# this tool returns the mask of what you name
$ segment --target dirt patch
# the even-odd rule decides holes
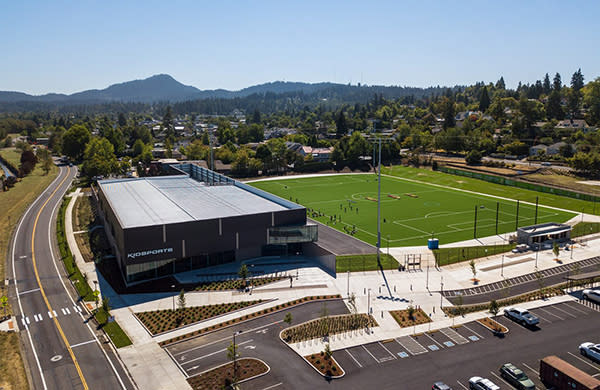
[[[11,332],[0,332],[0,351],[2,351],[3,357],[0,366],[0,389],[9,390],[24,390],[29,388],[26,377],[23,363],[20,356],[19,339],[17,333]]]
[[[408,327],[416,325],[423,324],[427,323],[431,321],[430,317],[421,309],[414,309],[414,312],[411,317],[408,309],[403,310],[391,311],[389,312],[396,321],[400,327]]]
[[[488,317],[484,317],[486,318],[478,319],[477,321],[494,333],[507,333],[508,329],[496,321]]]
[[[305,356],[305,359],[319,371],[323,375],[327,377],[338,377],[343,375],[343,371],[333,356],[329,356],[323,352],[318,353]]]
[[[218,390],[230,387],[233,381],[234,369],[234,364],[232,362],[214,369],[189,378],[187,380],[191,387],[195,390]],[[237,381],[247,380],[265,373],[269,370],[268,366],[260,360],[247,358],[237,359],[236,365]]]

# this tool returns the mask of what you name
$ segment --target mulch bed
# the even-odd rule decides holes
[[[486,317],[484,318],[476,320],[491,331],[499,333],[507,333],[508,329],[496,321],[490,318]]]
[[[372,316],[362,313],[358,314],[353,314],[330,316],[312,320],[286,329],[282,332],[281,337],[288,343],[295,343],[320,338],[334,334],[344,333],[344,332],[378,326],[378,324]]]
[[[220,390],[229,387],[233,380],[233,362],[195,376],[188,378],[187,381],[194,390]],[[238,382],[247,379],[260,375],[268,371],[268,367],[262,362],[256,359],[245,358],[237,359],[237,370]]]
[[[214,291],[233,290],[237,290],[242,289],[251,285],[254,287],[257,287],[276,282],[281,280],[288,279],[288,277],[279,276],[277,277],[262,277],[247,279],[246,283],[241,279],[237,279],[221,281],[209,282],[203,283],[197,286],[194,290],[201,291]]]
[[[336,377],[342,375],[343,373],[342,369],[332,356],[327,357],[323,351],[319,353],[305,356],[305,359],[311,364],[322,374],[327,377]]]
[[[192,307],[187,307],[183,309],[178,309],[174,311],[169,309],[134,313],[137,317],[153,335],[174,329],[197,322],[205,320],[247,307],[262,303],[262,299],[261,300],[247,301]]]
[[[412,318],[409,317],[409,313],[407,309],[403,310],[391,311],[389,312],[399,325],[401,327],[408,327],[427,323],[431,321],[430,317],[421,309],[415,309]]]
[[[158,344],[162,347],[187,339],[196,337],[231,325],[242,322],[279,311],[283,310],[302,303],[319,300],[341,299],[341,297],[338,293],[337,295],[311,296],[298,299],[256,312],[238,317],[234,319],[201,329],[182,335],[161,342]]]

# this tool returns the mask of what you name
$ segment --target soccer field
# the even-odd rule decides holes
[[[401,246],[427,245],[427,239],[435,236],[443,244],[474,238],[475,216],[476,212],[476,237],[484,237],[496,234],[496,215],[498,214],[497,234],[516,231],[516,223],[519,227],[535,224],[535,205],[519,203],[517,220],[517,202],[470,193],[450,188],[443,188],[425,183],[416,183],[397,178],[382,176],[381,189],[381,217],[382,249],[388,245],[392,247]],[[377,239],[377,180],[375,174],[342,175],[254,182],[254,186],[307,207],[309,217],[352,235],[370,244],[375,244]],[[537,216],[537,222],[563,222],[571,218],[574,214],[546,208],[539,206]],[[540,204],[544,195],[540,194]]]

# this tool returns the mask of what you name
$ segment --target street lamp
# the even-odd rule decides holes
[[[172,299],[172,310],[174,313],[175,309],[175,297],[173,294]],[[171,285],[172,292],[173,290],[174,292],[175,286],[176,285]]]
[[[233,333],[233,381],[232,388],[236,389],[237,379],[237,357],[238,353],[237,346],[235,340],[236,335],[240,334],[243,332],[241,330]]]
[[[504,276],[503,273],[504,255],[503,253],[502,257],[501,270],[501,276]]]
[[[443,295],[443,285],[444,287],[443,280],[443,276],[441,276],[440,286],[441,285],[440,291],[441,289],[440,294],[440,308],[442,309],[443,305],[442,307]]]

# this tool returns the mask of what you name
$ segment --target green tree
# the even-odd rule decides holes
[[[473,259],[471,259],[471,261],[469,263],[470,268],[473,275],[473,281],[475,281],[477,280],[476,277],[477,272],[475,260]]]
[[[482,155],[480,151],[478,150],[471,150],[467,155],[465,159],[466,163],[469,165],[477,165],[481,163],[482,159]]]
[[[247,264],[242,264],[239,269],[238,271],[238,275],[242,280],[244,286],[246,286],[248,284],[246,283],[249,273],[248,269],[246,265]]]
[[[553,243],[553,254],[554,254],[556,258],[558,258],[560,250],[558,243],[555,240]]]
[[[227,358],[232,361],[234,366],[233,371],[234,372],[233,377],[233,385],[237,384],[238,380],[237,369],[237,360],[241,355],[239,351],[239,345],[235,344],[232,341],[229,346],[227,348]]]
[[[505,89],[505,82],[502,76],[501,76],[499,80],[497,81],[495,85],[496,89],[503,90]]]
[[[346,116],[344,110],[345,109],[341,109],[338,114],[336,120],[336,136],[338,139],[348,134],[348,126],[346,120]]]
[[[38,161],[38,159],[31,149],[26,149],[21,153],[20,162],[19,172],[21,176],[27,175],[33,171]]]
[[[455,108],[455,102],[451,99],[447,97],[443,97],[441,104],[441,108],[442,116],[444,120],[443,128],[446,129],[451,128],[455,126],[455,117],[456,113]]]
[[[105,138],[99,138],[95,137],[88,143],[84,153],[84,159],[82,168],[84,173],[91,178],[97,176],[108,176],[115,173],[118,173],[119,167],[112,144]]]
[[[584,77],[581,71],[581,67],[572,75],[571,82],[571,88],[576,91],[577,91],[581,90],[584,86]]]
[[[483,112],[485,112],[489,107],[491,102],[488,93],[487,86],[484,86],[481,91],[479,105],[479,110]]]
[[[584,89],[584,102],[588,109],[588,115],[586,118],[591,125],[596,125],[600,124],[600,78],[599,78],[587,84]]]
[[[40,161],[42,165],[42,169],[44,170],[45,175],[47,175],[51,169],[53,162],[52,157],[48,149],[39,147],[41,148],[37,148],[36,154],[38,161]]]
[[[289,325],[287,326],[291,325],[293,318],[292,319],[292,315],[289,311],[284,317],[283,321]]]
[[[77,161],[81,160],[91,136],[89,130],[85,126],[81,125],[74,125],[66,131],[63,136],[63,141],[62,148],[65,155]]]
[[[560,74],[557,72],[554,77],[553,80],[553,89],[556,91],[560,91],[562,88],[562,83]]]
[[[177,304],[177,309],[182,312],[185,310],[186,306],[185,290],[183,289],[181,289],[181,290],[178,297]]]
[[[408,318],[412,321],[414,320],[414,315],[416,310],[412,304],[408,306],[407,309]]]
[[[544,78],[543,85],[543,90],[545,94],[549,94],[552,88],[550,80],[549,75],[550,74],[546,73]]]
[[[329,343],[326,343],[324,348],[324,352],[325,360],[329,360],[331,358],[332,354],[331,348]]]
[[[561,96],[560,92],[555,89],[551,91],[546,104],[546,109],[547,115],[549,119],[556,119],[560,120],[564,119],[564,112],[561,105]]]
[[[492,299],[489,304],[489,312],[494,316],[496,316],[498,314],[499,310],[499,306],[497,302],[497,301]]]

